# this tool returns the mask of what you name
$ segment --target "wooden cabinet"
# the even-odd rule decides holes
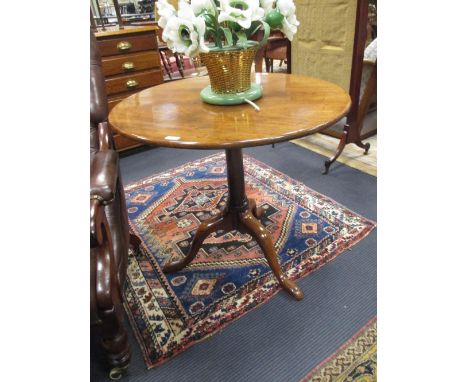
[[[163,83],[163,77],[156,35],[157,27],[152,26],[137,27],[133,26],[122,29],[108,30],[95,33],[101,53],[103,71],[105,78],[109,112],[123,99],[130,95],[149,87]],[[137,147],[142,144],[114,133],[114,140],[116,147],[119,151]]]

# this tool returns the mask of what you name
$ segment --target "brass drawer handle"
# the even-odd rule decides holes
[[[128,80],[126,83],[127,88],[134,88],[138,86],[140,84],[135,80]]]
[[[123,51],[128,50],[132,48],[132,44],[130,42],[126,41],[122,41],[117,44],[117,48],[121,51]]]
[[[122,65],[122,69],[125,70],[131,70],[135,68],[134,63],[129,61],[130,62],[124,62]]]

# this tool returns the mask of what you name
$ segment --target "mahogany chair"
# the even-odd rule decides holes
[[[184,78],[184,71],[183,56],[182,60],[179,54],[172,52],[162,38],[162,32],[163,32],[162,28],[158,27],[157,31],[157,35],[158,45],[161,61],[166,72],[169,78],[172,79],[172,60],[175,60],[176,65],[179,72],[182,78]]]
[[[111,369],[109,376],[113,379],[118,379],[129,364],[131,356],[127,338],[127,332],[124,325],[123,294],[126,275],[129,245],[130,239],[127,212],[123,188],[121,180],[118,155],[114,148],[114,144],[107,120],[108,110],[104,79],[101,66],[101,59],[95,35],[91,31],[90,38],[90,210],[90,319],[93,334],[99,337]],[[138,245],[139,240],[132,236],[132,243]]]
[[[280,67],[285,60],[289,68],[288,53],[288,49],[290,49],[290,42],[282,33],[274,32],[274,34],[268,38],[268,40],[265,51],[264,55],[266,70],[266,72],[273,72],[273,60],[280,60]]]
[[[279,31],[273,31],[268,40],[266,45],[258,50],[255,59],[255,71],[259,73],[263,71],[263,59],[265,62],[266,72],[273,72],[273,60],[281,60],[280,66],[283,61],[287,63],[287,73],[291,74],[291,42]],[[263,32],[259,32],[251,38],[254,40],[259,41],[263,38]]]

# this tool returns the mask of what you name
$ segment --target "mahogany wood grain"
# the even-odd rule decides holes
[[[188,254],[184,259],[165,263],[164,272],[175,272],[186,266],[194,259],[204,240],[214,231],[220,229],[226,231],[235,230],[250,234],[259,244],[273,273],[281,286],[298,301],[304,297],[298,286],[283,273],[269,231],[262,226],[259,220],[262,211],[256,207],[255,201],[247,198],[245,188],[242,147],[262,145],[296,138],[320,131],[339,120],[348,112],[351,102],[349,95],[337,85],[316,78],[287,74],[267,74],[255,73],[252,80],[263,85],[265,95],[255,103],[262,109],[258,112],[249,105],[225,106],[214,106],[202,102],[199,94],[202,88],[209,84],[209,77],[201,77],[168,83],[141,91],[124,99],[113,108],[109,116],[110,123],[119,134],[145,143],[169,147],[202,149],[221,148],[226,150],[228,192],[229,196],[227,206],[219,215],[199,226]]]
[[[153,50],[157,49],[157,44],[155,35],[155,31],[151,32],[139,33],[135,31],[130,34],[125,34],[118,36],[110,38],[103,39],[97,38],[100,50],[103,57],[107,56],[118,55],[148,50]],[[123,42],[127,42],[131,44],[131,48],[124,50],[119,49],[118,45]]]
[[[108,113],[109,111],[109,114],[113,107],[114,107],[121,101],[131,95],[139,92],[147,88],[139,88],[133,91],[129,91],[124,93],[121,93],[108,97]]]
[[[125,97],[122,97],[118,96],[114,98],[111,99],[110,97],[108,100],[108,110],[109,112],[120,102],[124,99],[126,98],[127,95],[125,95]]]
[[[107,78],[105,81],[107,94],[110,95],[131,91],[159,84],[163,82],[163,77],[161,69],[155,69],[151,70],[133,73],[127,75],[123,75],[116,77]],[[129,87],[129,81],[136,81],[137,85],[135,86]]]
[[[102,66],[105,77],[122,74],[127,74],[141,70],[147,70],[153,68],[160,68],[160,60],[158,52],[156,50],[144,52],[123,55],[106,57],[102,59]],[[124,64],[130,64],[131,68],[126,68]]]
[[[114,134],[116,135],[113,135],[114,144],[117,151],[127,150],[141,146],[141,145],[142,144],[137,141],[131,139],[120,135],[118,134]]]
[[[131,95],[139,92],[145,89],[143,88],[138,88],[136,90],[118,94],[108,97],[108,110],[109,114],[110,112],[114,106],[115,106],[121,101]]]
[[[201,101],[199,93],[209,82],[209,77],[201,77],[166,83],[137,93],[125,99],[112,109],[109,120],[114,130],[124,136],[149,144],[168,147],[202,149],[227,148],[234,148],[263,145],[302,137],[322,130],[340,120],[349,110],[351,103],[349,95],[340,87],[329,82],[315,78],[290,74],[267,74],[255,73],[251,80],[263,84],[263,97],[255,102],[262,109],[258,112],[249,105],[225,106],[210,105]]]
[[[108,361],[113,368],[111,372],[119,375],[129,366],[131,354],[124,322],[124,311],[120,297],[122,289],[118,286],[117,269],[112,243],[112,237],[107,219],[104,210],[104,206],[96,199],[90,199],[90,239],[91,247],[90,251],[91,279],[91,314],[95,321],[95,326],[98,322],[101,336],[101,343],[105,350]]]
[[[123,136],[119,134],[114,133],[113,136],[114,145],[116,150],[119,151],[127,150],[141,146],[139,142]],[[130,94],[124,93],[126,94],[109,97],[108,100],[108,108],[109,112],[120,102]],[[138,90],[134,92],[141,91]]]

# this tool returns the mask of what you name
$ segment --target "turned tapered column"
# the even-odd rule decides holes
[[[242,149],[238,148],[239,149],[227,149],[226,152],[227,172],[227,176],[229,196],[229,207],[236,211],[245,211],[248,207],[248,201],[245,192],[244,170]]]

